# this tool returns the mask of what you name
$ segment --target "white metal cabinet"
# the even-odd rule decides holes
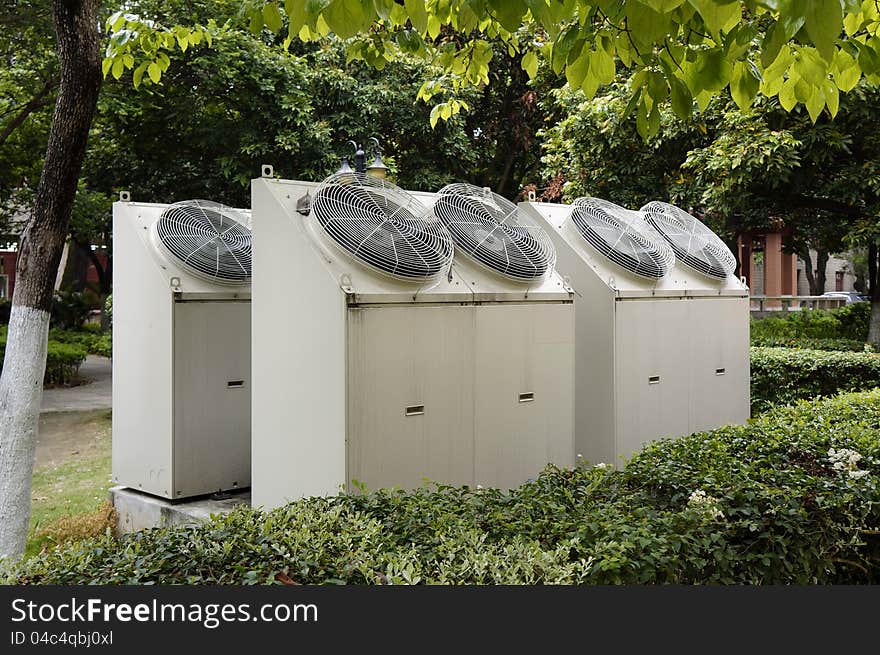
[[[475,458],[476,478],[481,484],[509,488],[537,475],[549,462],[568,467],[574,459],[573,420],[573,385],[574,371],[573,308],[571,304],[548,303],[544,304],[512,304],[479,306],[476,310],[475,415]],[[518,457],[503,456],[510,448],[518,453]]]
[[[427,479],[454,484],[473,484],[473,307],[448,305],[416,307],[374,307],[349,309],[349,366],[348,483],[355,479],[371,489],[398,486],[404,488],[419,487]]]
[[[681,329],[687,322],[690,299],[661,299],[657,300],[621,300],[616,303],[615,329],[618,343],[627,345],[616,350],[616,397],[617,431],[615,449],[616,459],[628,458],[646,443],[659,437],[688,434],[690,425],[690,382],[689,367],[690,345],[688,332]]]
[[[173,495],[179,498],[208,491],[246,487],[250,485],[251,453],[250,435],[251,411],[250,302],[220,301],[209,302],[185,301],[174,304],[174,401]]]

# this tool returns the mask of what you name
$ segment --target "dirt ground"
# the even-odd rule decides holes
[[[76,458],[90,455],[99,447],[102,437],[108,432],[110,413],[107,409],[88,411],[53,412],[41,414],[40,419],[36,458],[36,467],[48,465],[57,466]]]

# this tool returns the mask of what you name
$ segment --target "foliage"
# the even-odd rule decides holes
[[[296,39],[313,42],[331,34],[343,39],[351,38],[347,55],[379,69],[405,53],[439,62],[443,75],[425,83],[418,96],[425,100],[442,99],[432,110],[432,121],[449,118],[468,106],[458,95],[464,88],[487,83],[493,49],[488,39],[499,39],[512,52],[523,52],[521,67],[534,76],[540,56],[557,73],[565,73],[569,86],[592,97],[600,86],[612,82],[618,64],[630,69],[634,76],[633,97],[639,133],[647,137],[657,133],[661,107],[668,103],[681,118],[689,118],[695,101],[703,109],[710,98],[728,88],[738,106],[746,110],[758,93],[775,98],[788,110],[802,102],[814,121],[826,106],[833,116],[837,111],[840,91],[850,91],[864,75],[874,83],[880,71],[880,13],[874,0],[839,2],[770,2],[749,0],[720,3],[713,0],[649,0],[645,2],[591,2],[580,0],[441,0],[394,2],[390,0],[246,0],[242,5],[250,32],[278,34],[286,48]],[[135,84],[158,84],[169,65],[169,52],[212,41],[213,26],[164,25],[147,16],[118,12],[106,21],[110,36],[103,71],[119,79],[126,70],[132,70]],[[752,43],[760,44],[758,53],[752,50]]]
[[[63,289],[55,292],[53,300],[50,322],[52,326],[67,330],[77,330],[81,328],[89,317],[91,310],[91,305],[85,293],[79,291]]]
[[[606,467],[548,468],[537,479],[507,493],[492,489],[441,486],[410,491],[382,490],[367,494],[305,499],[267,513],[244,508],[195,526],[152,529],[116,540],[110,537],[62,548],[16,565],[10,582],[44,584],[121,583],[219,583],[223,584],[320,583],[385,584],[389,583],[512,584],[557,583],[878,583],[880,545],[872,529],[880,518],[877,476],[880,472],[880,391],[777,409],[748,424],[652,443],[621,471]]]
[[[791,337],[776,337],[752,336],[751,345],[756,347],[789,348],[813,350],[859,352],[873,352],[872,347],[863,341],[841,338],[813,338]]]
[[[65,385],[73,381],[88,352],[85,347],[77,343],[63,343],[49,339],[47,350],[47,357],[44,384],[51,385]],[[3,324],[0,328],[0,367],[4,358],[7,338],[7,326]]]
[[[880,386],[880,354],[869,352],[854,352],[752,347],[750,351],[751,381],[750,385],[752,410],[753,415],[763,411],[776,404],[788,404],[798,400],[830,395],[845,391],[857,391],[871,389]]]
[[[843,338],[865,341],[867,338],[869,325],[871,314],[871,303],[864,301],[851,303],[832,311],[833,314],[841,324],[840,335]]]
[[[4,298],[0,298],[0,325],[8,325],[11,313],[11,308],[12,306],[11,299],[3,297]]]
[[[113,299],[111,292],[107,297],[105,301],[105,314],[109,323],[112,327],[112,315]]]
[[[61,343],[78,345],[84,348],[87,353],[108,357],[112,357],[112,333],[100,331],[100,326],[96,324],[85,324],[78,330],[66,330],[55,328],[50,329],[49,336],[50,341]]]
[[[808,310],[788,312],[783,316],[769,316],[762,318],[752,318],[750,322],[750,331],[753,342],[757,338],[802,339],[844,339],[862,342],[866,341],[871,311],[871,305],[867,302],[856,302],[831,310]]]

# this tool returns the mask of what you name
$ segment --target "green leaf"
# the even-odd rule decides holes
[[[772,26],[767,31],[762,42],[761,49],[761,63],[764,68],[769,67],[777,58],[782,47],[787,41],[784,31],[778,23],[774,22]]]
[[[741,16],[741,3],[737,0],[722,3],[715,0],[689,0],[690,4],[698,11],[708,29],[713,36],[718,37],[721,31],[728,32],[739,23]]]
[[[587,53],[582,53],[577,57],[565,67],[565,71],[566,79],[571,89],[576,90],[581,87],[586,77],[590,67],[590,58]]]
[[[150,62],[143,62],[134,70],[133,75],[133,83],[135,88],[139,87],[142,81],[143,76]]]
[[[657,12],[662,13],[667,13],[675,9],[684,4],[685,0],[641,0],[641,2]]]
[[[821,89],[817,87],[813,87],[805,103],[812,122],[815,123],[820,115],[825,105],[825,96]]]
[[[439,120],[442,105],[438,104],[433,107],[430,113],[430,118],[429,116],[431,128],[434,129],[438,120]]]
[[[833,61],[835,50],[835,42],[840,34],[842,27],[842,8],[839,0],[811,0],[806,3],[805,20],[805,28],[810,38],[823,58],[827,62]]]
[[[600,84],[609,84],[614,80],[616,72],[614,58],[603,49],[598,49],[590,52],[590,70]]]
[[[270,2],[263,6],[262,12],[264,24],[268,27],[271,32],[276,33],[281,29],[283,22],[279,8],[275,2]]]
[[[749,108],[757,93],[760,84],[758,80],[754,75],[748,63],[744,61],[738,61],[734,67],[732,78],[730,84],[730,90],[734,101],[741,110],[745,110]]]
[[[794,69],[800,77],[807,81],[814,86],[819,86],[827,76],[826,64],[819,55],[817,50],[805,47],[800,49],[793,65]]]
[[[153,83],[157,83],[158,84],[161,78],[161,67],[155,62],[151,62],[148,66],[147,71],[149,76]]]
[[[424,35],[427,31],[428,15],[426,9],[426,3],[422,0],[405,0],[405,7],[408,15],[413,26],[420,34]]]
[[[835,65],[836,71],[834,76],[837,87],[843,92],[847,92],[853,89],[858,83],[861,76],[861,70],[856,59],[844,50],[840,50],[835,57]]]
[[[678,117],[684,120],[688,120],[691,116],[693,109],[693,98],[688,88],[681,80],[676,77],[669,78],[670,88],[670,97],[672,109]]]
[[[122,58],[118,56],[113,62],[111,71],[114,78],[118,80],[121,76],[124,70],[124,62]]]
[[[288,18],[288,35],[296,35],[300,31],[305,23],[306,17],[306,5],[305,0],[285,0],[285,12]]]
[[[343,39],[353,36],[366,27],[367,20],[360,0],[332,0],[322,14],[331,31]]]
[[[112,57],[105,57],[102,62],[102,74],[105,78],[107,76],[108,72],[113,65],[114,62]]]
[[[528,9],[524,0],[488,0],[489,8],[494,16],[502,26],[509,32],[513,32],[521,26],[524,15]]]
[[[521,65],[522,69],[526,71],[531,79],[534,79],[537,73],[539,65],[537,53],[533,50],[530,50],[524,54],[522,58]]]
[[[837,115],[839,107],[839,92],[837,86],[830,80],[825,80],[822,87],[822,91],[825,99],[825,104],[828,108],[832,118],[833,118]]]
[[[797,100],[795,96],[795,90],[796,78],[790,78],[784,82],[778,94],[778,98],[781,106],[787,111],[791,111],[797,103]]]

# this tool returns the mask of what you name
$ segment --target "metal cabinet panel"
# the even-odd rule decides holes
[[[688,360],[691,370],[690,393],[690,432],[713,429],[725,424],[742,424],[749,418],[749,353],[748,300],[744,298],[719,298],[715,299],[695,299],[689,302],[690,356]]]
[[[177,302],[174,306],[174,393],[173,473],[175,497],[207,493],[218,490],[249,486],[251,461],[251,348],[250,302],[216,301],[212,302]]]
[[[473,484],[473,306],[440,306],[349,308],[348,455],[348,483],[356,479],[371,489],[396,486],[412,489],[424,484],[426,479],[455,484]]]
[[[616,405],[616,464],[620,464],[620,458],[628,458],[646,443],[657,438],[688,434],[690,422],[690,393],[688,315],[690,300],[681,299],[663,300],[618,300],[615,307]]]
[[[506,303],[476,307],[475,412],[475,462],[476,480],[483,485],[509,488],[535,477],[549,463],[570,467],[574,463],[573,408],[574,349],[573,336],[573,304],[516,304]]]

